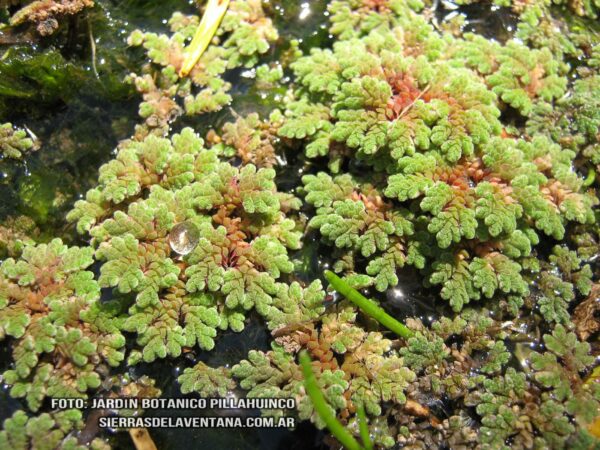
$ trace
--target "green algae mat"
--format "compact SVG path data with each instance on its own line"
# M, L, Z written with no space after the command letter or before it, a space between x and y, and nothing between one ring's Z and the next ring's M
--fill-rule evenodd
M434 0L213 0L196 3L178 0L0 0L0 450L112 449L162 450L188 448L284 450L325 449L600 449L600 198L600 3L596 0Z

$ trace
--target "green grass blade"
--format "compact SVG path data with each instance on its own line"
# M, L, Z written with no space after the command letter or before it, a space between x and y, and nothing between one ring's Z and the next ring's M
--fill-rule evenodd
M299 356L300 363L304 374L304 383L306 391L309 396L318 415L325 423L327 427L334 437L348 450L364 450L359 443L337 419L331 412L317 382L316 378L312 369L311 361L310 357L306 351L302 351Z
M370 436L366 414L363 406L361 404L357 410L358 421L359 427L359 431L365 450L373 450L373 444Z
M406 339L412 337L414 333L406 326L392 317L376 304L365 297L349 285L334 273L328 270L323 273L325 277L334 289L360 308L363 312L379 322L382 325L397 334L397 335Z
M179 72L180 77L186 76L191 71L210 43L215 34L218 29L221 22L229 5L229 0L209 0L204 14L198 27L191 43L184 49L184 61Z

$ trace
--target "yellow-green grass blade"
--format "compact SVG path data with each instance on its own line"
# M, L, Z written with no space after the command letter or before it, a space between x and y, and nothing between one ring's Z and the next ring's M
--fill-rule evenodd
M184 49L184 61L178 75L182 77L188 75L200 58L210 43L219 27L222 20L229 5L229 0L209 0L204 14L191 43Z

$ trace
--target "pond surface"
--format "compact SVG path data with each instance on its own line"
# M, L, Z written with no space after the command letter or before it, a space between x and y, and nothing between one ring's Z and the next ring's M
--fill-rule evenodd
M98 168L114 157L116 144L132 135L138 119L139 96L132 87L121 80L143 61L143 51L127 47L126 38L137 27L147 31L164 32L168 29L166 22L173 12L194 13L196 9L192 1L156 0L145 1L137 0L116 1L98 0L96 9L70 26L69 30L43 43L4 45L0 35L0 121L27 128L41 143L42 149L17 164L0 161L0 223L23 215L33 219L37 239L42 242L59 236L68 244L82 243L83 239L64 218L74 202L96 183ZM208 448L217 450L260 449L264 450L326 448L322 433L305 422L293 432L278 429L248 430L193 429L180 430L152 429L151 434L159 449ZM231 366L243 359L251 349L269 350L270 336L256 317L241 333L227 332L218 336L216 348L210 352L191 352L175 361L167 359L155 364L141 364L130 370L134 376L148 375L155 379L165 397L182 397L176 379L183 369L201 361L213 366ZM292 39L298 39L302 50L331 45L332 40L327 31L326 1L302 1L283 0L263 2L280 33L279 41L261 62L277 62ZM225 79L232 84L233 104L219 112L195 117L181 117L173 132L190 125L201 135L239 115L251 112L269 113L273 99L254 91L252 74L242 69L227 72ZM421 287L417 273L407 270L400 275L400 286L376 297L398 317L417 316L427 325L450 309L445 302L434 301L432 295ZM467 17L465 29L505 42L514 30L516 19L508 10L484 5L473 5L457 8L441 2L431 11L440 23L459 12ZM329 263L326 250L316 240L308 239L304 249L293 256L302 264L298 279L315 280ZM308 167L302 156L292 153L284 155L287 165L279 170L277 180L279 190L293 192L302 174L317 169ZM22 407L21 402L8 396L4 387L0 392L0 422ZM133 449L133 444L126 433L114 434L114 448ZM10 359L7 344L0 347L0 372L5 370ZM148 415L172 415L173 411L147 411ZM179 411L180 416L192 415L195 411ZM206 416L218 414L213 411L203 411ZM184 244L179 253L186 251Z

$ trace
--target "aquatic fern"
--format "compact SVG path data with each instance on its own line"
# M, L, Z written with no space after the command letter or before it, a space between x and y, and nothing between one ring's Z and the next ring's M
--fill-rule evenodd
M69 449L74 450L83 450L87 448L95 450L105 450L110 449L109 445L100 439L95 439L87 445L79 444L76 437L71 433L82 429L84 425L83 414L80 410L71 409L63 411L42 414L30 417L22 410L16 412L4 421L3 428L0 432L0 447L18 450L25 450L33 448L41 450Z
M91 271L84 270L93 263L93 248L66 247L58 238L47 244L25 246L21 257L17 260L10 258L4 261L0 267L2 275L0 279L0 337L12 336L10 346L15 365L4 373L4 380L11 387L10 394L19 398L24 397L32 410L37 411L45 397L85 397L90 389L97 388L101 382L99 373L105 366L118 366L124 359L125 337L120 333L121 306L113 302L99 303L100 289Z
M316 50L292 64L298 83L298 98L289 104L285 113L286 119L279 131L280 135L288 138L305 139L307 156L313 157L329 154L332 168L336 172L343 157L351 155L369 165L392 172L397 170L399 159L420 152L436 153L453 163L463 156L470 156L493 136L500 133L499 112L495 103L495 98L475 74L465 69L455 68L445 60L431 60L424 54L413 55L393 33L372 34L360 40L336 42L333 50Z
M146 67L142 73L129 75L129 80L143 96L143 101L140 107L140 114L146 122L137 128L137 137L142 138L150 133L167 134L169 123L184 112L189 115L196 115L220 110L232 100L229 92L231 85L220 76L229 69L254 66L262 55L268 51L272 43L278 39L278 33L270 18L266 17L260 2L255 0L247 1L231 0L212 42L191 67L183 67L187 56L185 44L196 32L200 22L198 16L187 16L176 12L169 21L171 34L159 34L137 30L131 34L128 41L131 46L143 46L152 64Z
M201 361L193 367L185 369L178 379L183 393L196 392L205 397L213 397L217 396L224 397L228 391L234 389L236 385L235 381L231 379L230 370L222 367L214 368L208 366Z
M139 347L130 354L129 363L179 356L185 348L199 347L208 350L213 348L218 329L243 330L246 312L254 308L268 320L278 321L280 316L290 309L288 296L296 295L284 289L277 280L294 270L287 249L299 249L300 243L296 223L286 215L299 208L299 201L289 194L278 193L274 181L275 171L267 168L258 169L250 164L239 168L219 160L220 150L203 148L203 142L189 128L170 139L149 136L141 142L131 141L121 148L115 159L100 168L99 187L90 191L84 200L78 201L68 218L77 222L80 232L88 230L96 247L95 257L101 262L98 283L105 288L112 288L122 301L135 300L121 329L136 333Z
M327 313L321 317L321 327L319 331L311 322L293 324L277 329L273 333L276 341L269 352L251 351L247 358L232 368L232 375L240 380L240 387L247 389L249 397L275 396L296 398L299 418L312 420L319 428L325 427L325 422L306 393L301 375L302 369L296 361L295 353L303 349L308 351L317 384L322 391L331 413L343 417L353 414L362 406L370 416L376 417L382 413L382 404L400 405L406 402L405 390L410 382L415 379L415 374L404 365L403 361L391 348L391 342L376 332L366 332L355 324L356 314L352 308L344 308L336 312ZM386 446L392 445L388 440Z
M25 130L14 128L9 122L4 124L0 124L0 155L6 158L19 159L28 151L34 148L34 141L30 138Z

